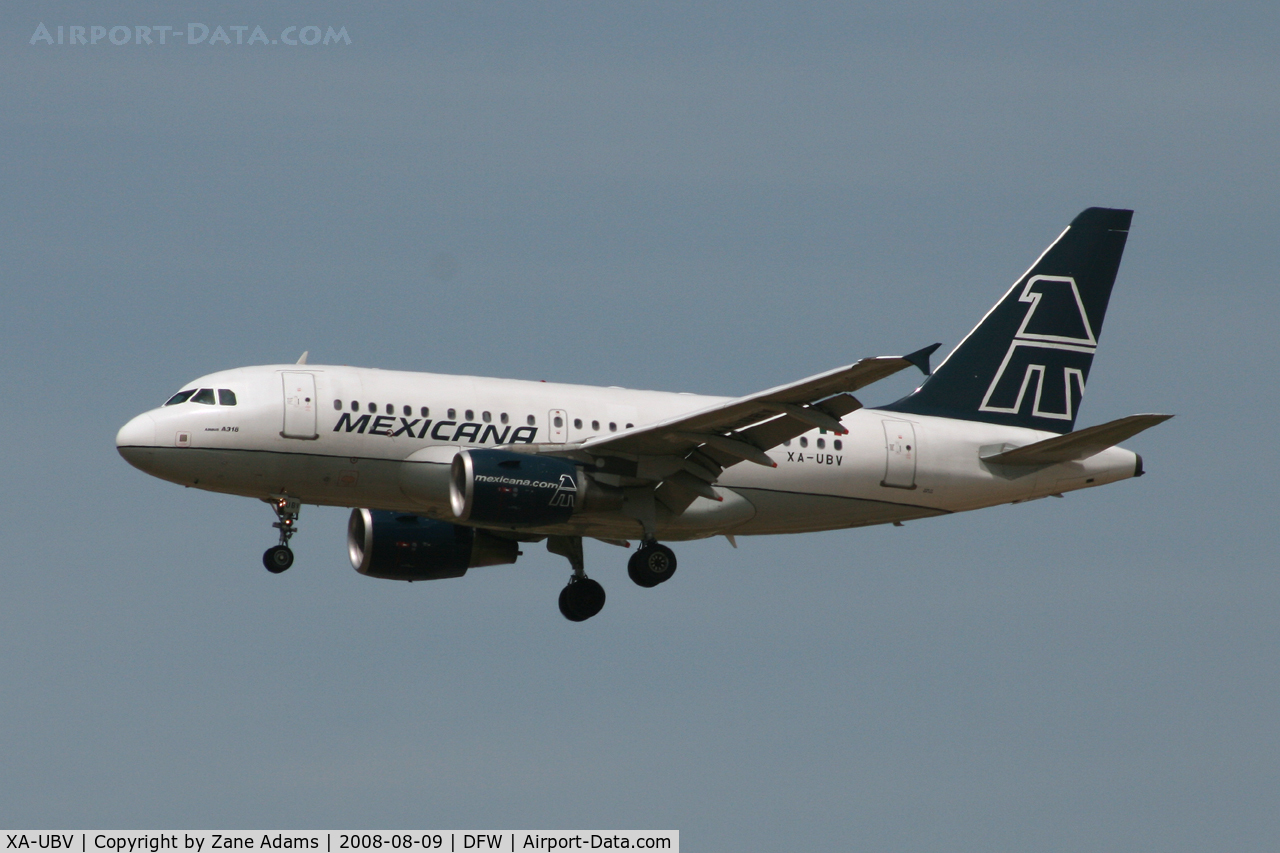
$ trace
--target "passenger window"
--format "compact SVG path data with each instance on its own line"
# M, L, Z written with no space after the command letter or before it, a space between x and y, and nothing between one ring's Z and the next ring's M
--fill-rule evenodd
M404 416L408 417L412 415L412 407L408 405L403 405L403 412Z
M816 446L821 449L825 448L825 438L818 438L816 441Z
M424 406L420 410L420 416L423 418L427 418L429 415L429 408Z
M358 401L352 400L350 406L352 412L359 412L359 405Z
M394 406L391 404L386 404L385 411L387 415L392 415L394 412Z
M807 437L800 437L799 442L801 447L804 448L808 446L808 441Z
M842 450L843 445L841 439L835 439L833 445L835 450Z
M485 410L482 414L482 421L485 423L491 423L491 413Z
M531 414L527 416L527 424L531 426L536 425L536 419L534 415Z
M199 389L191 399L192 402L209 405L215 405L214 393L213 389L207 388Z
M593 420L591 423L592 431L599 431L600 425L598 421Z
M632 429L635 425L631 423L627 423L626 425L626 429Z
M554 417L553 422L554 426L558 428L563 426L563 419L558 415Z
M335 399L334 402L334 406L335 410L341 411L342 407L342 401Z
M377 410L377 404L370 402L367 407L370 414L376 414Z
M164 405L169 406L177 405L187 401L189 399L196 393L196 389L190 389L179 392L169 399Z
M504 412L500 414L500 420L501 424L505 425L509 423L509 417L507 413Z
M465 421L474 421L474 414L473 410L466 410L465 415Z
M615 432L617 431L617 427L616 423L612 422L609 423L609 428L610 432Z
M581 419L574 419L573 423L575 429L582 429L583 424Z
M791 441L792 440L788 439L783 441L783 446L788 447L792 446L791 445Z
M452 408L447 410L447 415L448 419L452 420L456 419L456 410Z
M229 389L219 389L218 392L219 404L225 406L233 406L237 405L237 401L235 393Z

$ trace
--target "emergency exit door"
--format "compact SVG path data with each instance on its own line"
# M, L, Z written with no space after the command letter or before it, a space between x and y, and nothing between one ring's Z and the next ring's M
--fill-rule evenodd
M913 424L907 421L893 420L883 420L886 450L886 469L881 485L887 487L910 489L916 488L915 482L916 466L916 441Z
M555 409L549 411L549 427L548 440L552 443L567 443L568 421L566 410Z
M284 421L281 436L288 438L313 440L318 438L315 378L313 374L307 373L285 372L282 376L284 400Z

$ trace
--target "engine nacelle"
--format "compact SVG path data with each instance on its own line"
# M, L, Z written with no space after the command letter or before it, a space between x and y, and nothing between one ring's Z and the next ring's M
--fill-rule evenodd
M348 546L351 563L357 572L371 577L410 581L461 577L470 568L514 563L519 553L517 543L480 530L408 514L377 510L353 509L348 526Z
M515 527L552 525L564 522L581 509L587 483L579 467L574 462L564 459L496 450L463 450L454 457L451 470L450 501L453 514L460 520Z

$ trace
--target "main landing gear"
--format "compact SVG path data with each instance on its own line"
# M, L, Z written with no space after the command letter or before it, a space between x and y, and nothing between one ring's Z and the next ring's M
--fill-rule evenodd
M293 552L288 546L289 540L296 531L295 525L300 511L300 500L280 496L267 501L279 519L272 526L280 531L279 544L266 550L262 556L264 567L273 574L279 574L291 567L294 560Z
M559 605L562 615L571 621L578 622L584 621L599 613L605 603L606 595L604 588L596 581L584 576L580 578L575 576L562 590L559 597Z
M676 557L672 549L651 540L644 543L628 560L628 576L638 585L645 588L652 588L670 579L677 567Z
M559 595L559 608L565 618L575 622L585 621L599 613L606 600L605 590L598 582L586 576L583 563L582 538L577 536L550 536L547 540L548 551L568 558L574 574ZM676 568L676 556L671 549L653 540L647 540L628 560L628 574L638 586L652 588L670 579Z
M598 614L604 605L606 597L604 589L598 582L587 577L584 570L582 543L582 536L550 536L547 540L547 547L550 552L566 557L569 561L574 574L559 596L559 607L562 614L570 621L581 622Z

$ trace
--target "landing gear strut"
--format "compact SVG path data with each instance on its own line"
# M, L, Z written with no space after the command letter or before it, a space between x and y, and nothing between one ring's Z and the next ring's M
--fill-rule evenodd
M630 558L628 562L628 575L638 586L652 588L670 579L677 566L676 556L671 549L653 540L648 540Z
M598 614L604 605L606 597L603 587L596 581L585 576L582 546L582 538L578 536L549 536L547 542L548 551L568 558L573 571L573 577L559 595L559 608L566 619L576 622L584 621Z
M263 566L271 573L278 574L290 568L294 560L293 552L288 546L289 540L296 531L295 525L300 511L300 501L294 498L278 497L268 501L278 519L272 526L280 531L279 544L266 550L263 555Z

